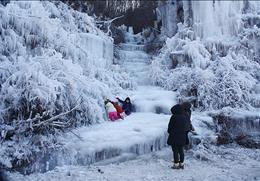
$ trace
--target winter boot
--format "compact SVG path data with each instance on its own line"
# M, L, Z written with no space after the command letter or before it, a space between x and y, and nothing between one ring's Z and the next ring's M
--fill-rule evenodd
M179 169L179 164L178 163L174 163L172 167L170 168L175 169Z
M184 163L179 162L181 163L179 163L179 168L182 169L184 169Z

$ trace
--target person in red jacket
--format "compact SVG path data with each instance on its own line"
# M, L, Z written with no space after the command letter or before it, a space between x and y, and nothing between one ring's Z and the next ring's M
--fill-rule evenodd
M127 116L126 115L124 111L118 103L119 102L115 102L111 101L111 102L114 106L117 112L119 118L120 117L122 119L123 119Z

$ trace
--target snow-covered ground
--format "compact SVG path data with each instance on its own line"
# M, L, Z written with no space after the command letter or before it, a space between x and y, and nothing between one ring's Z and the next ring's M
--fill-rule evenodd
M132 99L136 109L136 111L141 112L148 112L161 113L170 114L170 108L177 103L176 97L176 93L172 91L168 91L163 89L163 88L152 86L139 86L132 94Z
M126 153L137 154L137 155L151 152L152 151L160 149L166 146L166 142L167 136L166 132L168 124L169 115L162 115L151 113L134 113L123 120L121 120L114 122L107 122L102 124L96 125L89 127L83 127L73 132L81 137L79 138L71 133L66 135L61 138L60 142L64 144L65 151L67 149L66 157L59 161L58 165L71 164L75 165L80 164L86 165L100 160L104 160L113 157L121 155Z
M206 181L243 181L260 180L260 150L246 149L231 145L227 147L222 146L220 147L211 146L207 152L206 157L202 160L196 157L195 154L196 150L187 152L186 157L186 165L184 170L173 170L170 168L171 164L172 154L170 149L166 148L160 151L145 155L140 156L133 160L129 160L124 162L118 162L115 160L111 160L111 162L102 162L89 166L73 166L59 167L52 171L42 174L34 174L27 176L23 176L19 174L14 174L10 175L10 180L17 181L15 180L24 181L45 181L49 180L54 181L64 180L69 181L123 181L162 181L183 180Z

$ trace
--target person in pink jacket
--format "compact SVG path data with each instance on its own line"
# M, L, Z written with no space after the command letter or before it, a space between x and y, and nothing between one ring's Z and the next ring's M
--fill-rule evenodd
M108 116L108 118L112 121L114 121L120 118L117 113L117 111L113 104L107 99L105 102L105 106Z

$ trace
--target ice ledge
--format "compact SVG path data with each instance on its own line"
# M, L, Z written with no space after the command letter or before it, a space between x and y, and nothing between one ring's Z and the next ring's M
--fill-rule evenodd
M59 138L59 142L63 143L64 145L62 149L49 151L44 153L39 153L36 158L35 162L26 168L22 168L17 170L25 174L36 172L45 172L53 169L57 166L72 165L83 165L81 166L89 165L96 162L122 156L126 154L139 155L148 153L159 150L167 145L167 128L170 115L157 114L153 113L134 113L123 120L115 122L107 122L89 127L83 127L73 131L78 137L71 133L68 133Z
M74 159L82 154L83 157L88 156L90 160L88 162L92 163L98 161L120 155L120 154L125 153L130 153L141 154L148 153L152 151L158 150L166 145L167 134L166 134L168 123L170 117L169 115L165 115L150 113L135 113L121 121L115 122L109 122L102 124L78 129L75 133L79 135L82 139L77 138L71 134L66 135L66 138L61 138L63 143L65 144L65 149L72 153L71 158L70 164L76 164L75 161L78 162Z

